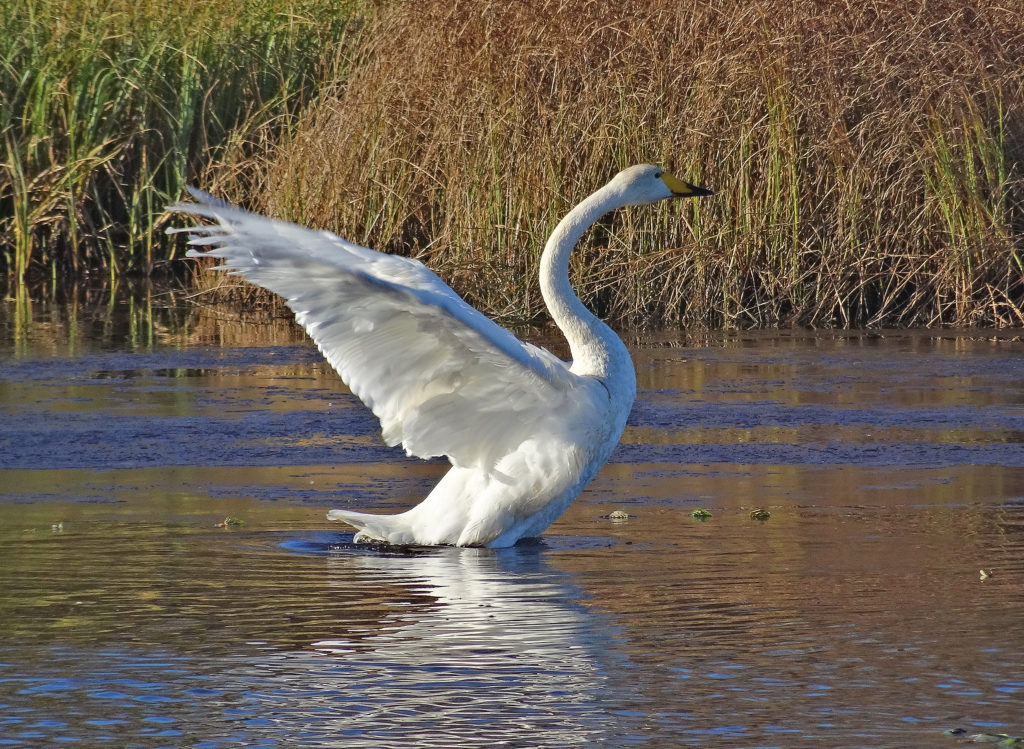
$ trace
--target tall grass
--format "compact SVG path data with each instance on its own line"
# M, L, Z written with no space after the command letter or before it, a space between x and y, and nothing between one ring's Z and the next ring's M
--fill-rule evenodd
M23 0L0 4L0 254L9 278L102 271L113 275L128 271L151 272L156 265L173 258L174 244L156 244L153 231L166 203L179 197L184 184L212 161L230 161L259 154L270 140L287 128L332 63L353 5L326 0L210 0L168 4L149 0Z
M1024 325L1024 279L1021 262L1024 202L1024 14L995 0L821 3L814 0L596 2L592 0L525 0L513 3L424 0L383 6L356 44L351 76L305 113L291 138L274 153L250 188L227 192L276 215L320 226L378 248L422 256L477 305L495 314L530 319L542 310L534 275L542 242L561 215L620 168L641 161L655 161L718 191L714 198L622 212L601 224L573 259L580 297L602 314L639 321L670 321L706 325Z

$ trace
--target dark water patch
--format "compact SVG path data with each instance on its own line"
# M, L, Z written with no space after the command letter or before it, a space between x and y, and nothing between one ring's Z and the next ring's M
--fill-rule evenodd
M923 467L959 464L1024 467L1024 451L1018 443L1003 443L987 445L924 443L878 443L856 444L838 442L833 444L705 444L659 445L640 444L620 445L611 458L617 462L635 464L653 462L661 463L704 464L729 463L756 465L856 465L874 467Z
M25 414L11 414L0 437L0 469L30 469L44 467L64 469L98 468L102 469L156 466L220 465L225 466L261 464L265 465L346 462L375 462L402 458L401 454L384 446L361 444L359 439L372 436L376 429L362 412L349 418L346 411L331 415L319 411L278 414L236 412L224 417L210 416L145 418L97 413L61 415L57 432L49 419L36 411Z
M862 428L865 434L880 434L893 429L1005 432L1016 441L1024 441L1024 408L1005 404L985 406L965 404L954 404L939 408L920 407L910 408L840 408L817 405L793 405L776 402L710 403L694 396L692 405L679 405L680 395L657 392L658 400L638 399L628 421L631 426L674 430L747 429L775 427L838 426ZM675 403L665 403L671 397Z
M52 360L19 364L0 372L4 402L4 427L0 434L0 468L133 468L154 465L247 465L262 450L265 464L309 462L298 458L317 450L324 462L339 458L351 461L389 460L394 453L372 439L380 430L372 415L330 375L325 378L320 365L304 364L311 357L307 348L294 347L255 354L247 350L222 352L183 352L179 367L168 367L173 352L139 355L135 367L125 367L129 356L106 354L71 360L63 374ZM295 398L308 399L315 407L305 411L294 409ZM246 382L243 388L231 385L239 380Z

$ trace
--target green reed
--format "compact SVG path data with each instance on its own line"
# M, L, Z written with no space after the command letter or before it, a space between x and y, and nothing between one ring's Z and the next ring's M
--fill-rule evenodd
M267 143L267 131L283 132L314 93L342 40L353 6L324 0L217 0L176 4L170 13L166 4L150 1L29 0L3 4L0 16L0 256L10 277L75 274L102 268L109 273L150 272L173 257L174 245L154 237L165 204L180 197L184 185L227 153L230 142Z

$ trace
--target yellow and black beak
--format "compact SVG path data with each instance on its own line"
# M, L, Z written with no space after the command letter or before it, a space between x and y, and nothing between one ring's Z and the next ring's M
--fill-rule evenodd
M693 185L683 181L667 173L662 173L661 179L671 191L674 197L694 197L709 196L714 194L712 190L702 187Z

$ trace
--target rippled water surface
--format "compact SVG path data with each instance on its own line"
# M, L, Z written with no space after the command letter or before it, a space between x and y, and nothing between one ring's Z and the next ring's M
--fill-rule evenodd
M501 551L448 549L389 554L352 547L350 531L324 520L330 506L396 511L423 496L445 466L412 461L381 445L376 423L306 344L217 347L201 340L47 348L25 339L0 353L0 746L52 746L75 741L87 746L581 746L955 746L947 731L1024 734L1024 357L1015 338L964 334L786 334L726 335L687 346L662 333L632 339L641 392L622 444L595 482L541 540ZM696 507L712 512L704 523L690 517ZM766 522L750 519L757 507L771 512Z

